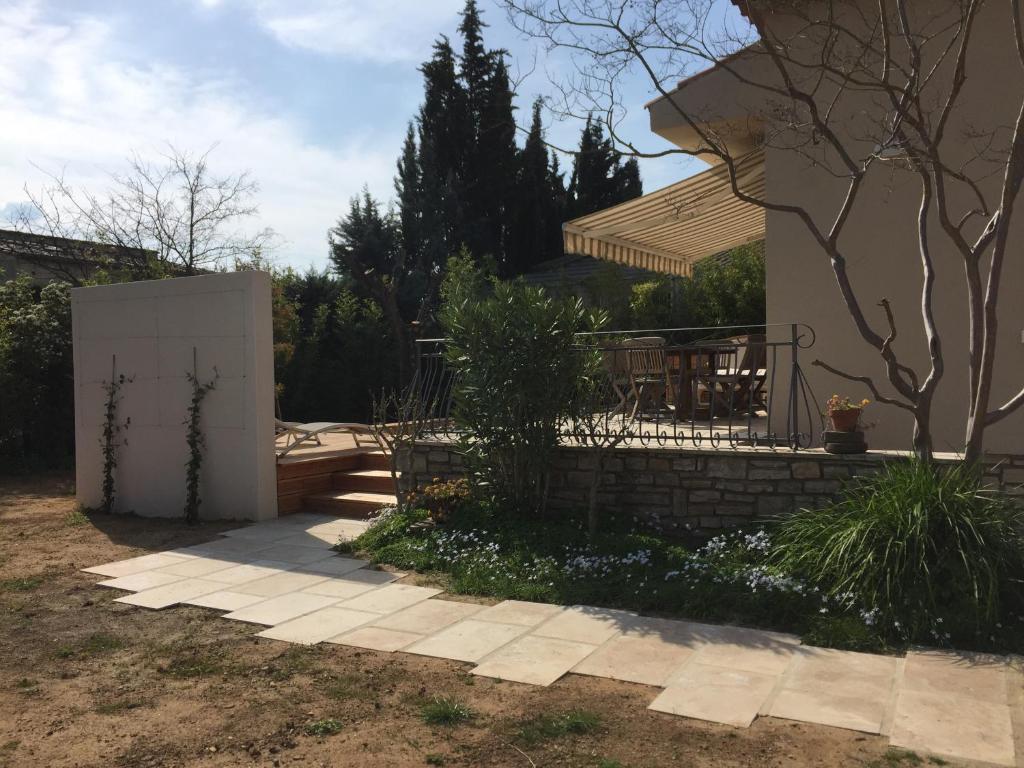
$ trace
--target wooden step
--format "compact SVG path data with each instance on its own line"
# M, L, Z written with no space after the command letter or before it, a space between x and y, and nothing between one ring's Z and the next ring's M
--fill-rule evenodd
M361 461L358 469L367 470L390 470L390 456L380 451L362 453L360 457Z
M354 452L346 455L288 461L280 459L277 464L277 479L280 481L325 474L352 469L362 468L363 454Z
M393 479L389 470L375 469L363 469L335 473L332 477L334 490L355 491L377 493L392 493L394 489Z
M382 507L396 505L397 499L393 494L365 492L341 491L308 495L303 498L303 508L307 510L344 517L357 518L367 518Z

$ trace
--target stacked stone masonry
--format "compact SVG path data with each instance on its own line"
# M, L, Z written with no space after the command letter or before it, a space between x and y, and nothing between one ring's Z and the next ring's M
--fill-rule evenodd
M602 509L635 515L665 531L712 531L785 515L799 508L817 506L835 497L848 478L876 473L887 461L906 460L894 454L830 455L822 451L706 450L659 448L620 448L604 452L598 499ZM553 459L549 503L553 509L586 507L598 455L591 448L560 447ZM408 488L420 486L436 478L449 479L464 474L463 460L450 443L418 444L402 477ZM1024 456L991 456L985 473L992 485L1024 499Z

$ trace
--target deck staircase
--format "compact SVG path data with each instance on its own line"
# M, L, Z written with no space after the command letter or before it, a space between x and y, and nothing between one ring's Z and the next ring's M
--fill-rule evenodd
M359 451L334 456L316 457L277 463L278 515L307 511L349 518L363 519L373 515L379 508L396 504L390 470L389 457L381 451Z

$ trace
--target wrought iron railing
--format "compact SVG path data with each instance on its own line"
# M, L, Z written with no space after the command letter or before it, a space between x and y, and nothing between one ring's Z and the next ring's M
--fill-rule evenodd
M603 332L578 335L579 350L596 355L595 374L588 383L586 407L560 423L560 438L567 444L630 444L643 446L735 448L746 446L799 449L814 446L821 429L820 409L801 368L800 353L814 344L814 330L803 324L705 328L682 328ZM429 416L425 437L451 440L464 433L457 420L457 371L449 364L445 339L418 340L414 385Z

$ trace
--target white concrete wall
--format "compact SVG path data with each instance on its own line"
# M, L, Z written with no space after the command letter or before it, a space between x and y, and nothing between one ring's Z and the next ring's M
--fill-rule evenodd
M200 481L200 519L269 519L277 516L273 415L273 367L270 275L252 271L74 289L72 295L75 383L77 499L86 506L97 507L102 503L102 467L101 436L104 406L103 382L111 377L112 356L116 355L117 372L134 379L122 387L118 421L131 420L121 435L128 443L119 447L114 511L173 518L184 515L187 451L185 421L192 391L185 373L192 370L195 347L200 381L206 382L219 372L215 388L202 402L201 423L206 443Z

